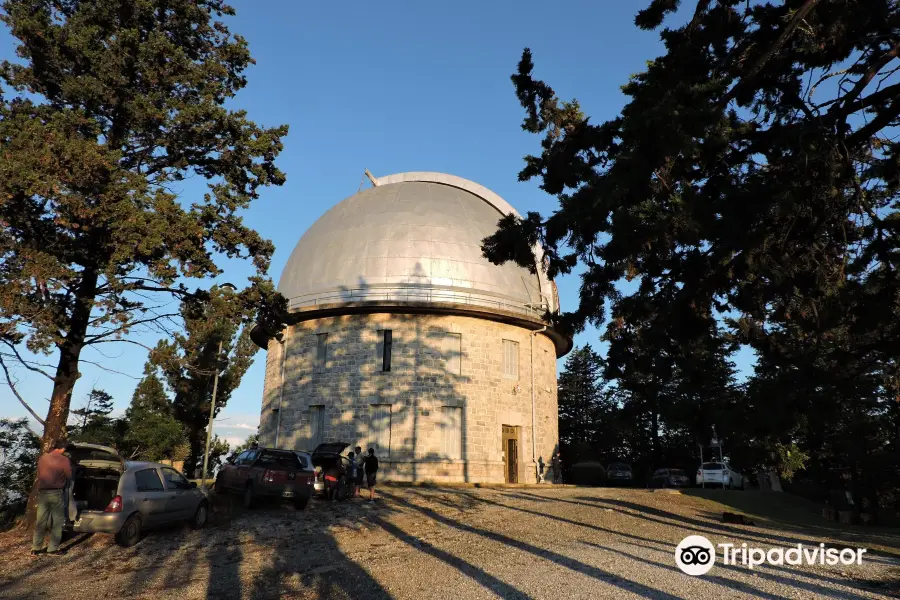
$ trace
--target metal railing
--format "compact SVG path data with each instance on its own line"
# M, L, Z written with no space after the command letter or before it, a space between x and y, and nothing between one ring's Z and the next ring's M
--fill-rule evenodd
M434 286L380 286L374 285L364 287L339 289L301 295L290 298L288 302L289 310L344 303L384 302L411 303L460 304L476 307L489 308L541 318L547 309L544 303L529 303L519 302L486 292L465 291L458 288L445 288Z

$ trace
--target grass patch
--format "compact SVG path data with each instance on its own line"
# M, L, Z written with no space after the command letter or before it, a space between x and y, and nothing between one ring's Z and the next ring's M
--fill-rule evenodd
M872 551L900 558L900 528L841 524L823 520L821 505L791 494L782 492L741 491L691 488L681 491L684 495L696 498L712 513L733 512L744 514L756 521L759 526L782 530L798 530L814 536L828 537L846 541L848 546L867 548Z

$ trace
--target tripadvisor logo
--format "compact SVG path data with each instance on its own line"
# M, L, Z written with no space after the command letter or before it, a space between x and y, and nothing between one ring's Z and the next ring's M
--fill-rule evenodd
M838 565L862 564L862 557L867 551L866 549L838 548L826 548L824 543L814 546L800 544L787 548L771 548L767 550L749 546L745 543L738 545L731 543L721 543L716 545L721 551L720 559L724 565L743 565L752 570L756 566L765 564L772 565ZM675 549L675 564L686 574L694 576L703 575L711 570L716 560L716 550L712 543L703 536L692 535L684 538Z
M676 565L685 573L689 575L696 576L705 574L713 567L715 560L715 549L712 543L706 538L702 536L693 535L685 538L676 546L675 555Z

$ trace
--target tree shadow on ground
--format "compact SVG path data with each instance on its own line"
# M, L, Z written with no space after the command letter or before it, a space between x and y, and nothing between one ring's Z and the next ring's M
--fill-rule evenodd
M400 541L417 550L435 558L454 568L464 575L470 578L488 590L497 594L505 600L510 599L516 600L521 599L527 600L532 598L518 589L459 557L438 548L432 544L413 535L405 532L398 526L386 520L376 516L371 518L372 522Z
M522 551L569 569L574 572L586 575L604 583L647 598L676 598L678 597L657 589L623 578L618 575L579 561L553 551L545 549L500 533L460 522L440 514L432 509L409 502L394 494L382 493L399 506L426 516L439 523L462 532L472 534L481 538L497 542L506 547Z
M857 587L858 583L846 578L831 577L799 569L793 570L771 566L759 566L750 571L745 565L726 565L717 560L713 571L725 570L736 575L748 575L773 582L782 587L782 595L775 596L739 581L732 580L713 574L706 574L702 578L713 580L722 585L750 595L774 598L781 598L796 593L821 598L858 598L858 592L837 590L834 586ZM653 560L630 553L585 541L587 545L613 552L648 565L665 569L680 576L682 572L674 566L673 547L661 548L639 544L630 545L644 548L662 555L659 561ZM787 590L793 590L789 595ZM793 578L785 577L790 574Z
M571 519L494 501L481 497L476 497L467 492L459 490L448 490L448 493L468 496L474 500L506 509L533 515L599 532L606 533L625 538L628 544L663 553L668 558L672 558L675 545L652 540L637 535ZM785 586L794 587L807 592L813 592L820 596L829 596L829 588L813 583L792 580L757 568L754 572L757 576L768 579ZM764 568L777 572L791 573L793 575L837 585L849 585L848 580L805 571L797 571L769 566ZM740 567L729 565L717 565L716 569L720 567L732 570L736 573L740 571ZM615 551L611 548L588 542L582 542L595 547ZM879 587L879 585L869 582L868 587ZM671 526L678 526L680 523L664 523ZM662 564L658 565L674 569L671 565ZM730 582L727 586L740 590ZM568 502L564 499L556 499L561 502ZM594 510L603 510L595 506ZM844 594L836 597L848 597ZM505 497L510 494L500 494ZM520 499L523 494L517 494Z

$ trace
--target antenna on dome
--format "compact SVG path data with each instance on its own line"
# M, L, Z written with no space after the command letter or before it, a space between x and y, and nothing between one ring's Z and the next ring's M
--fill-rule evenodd
M359 187L357 192L358 194L361 190L367 176L375 188L379 185L378 179L374 177L368 169L365 168L364 175L361 179Z

